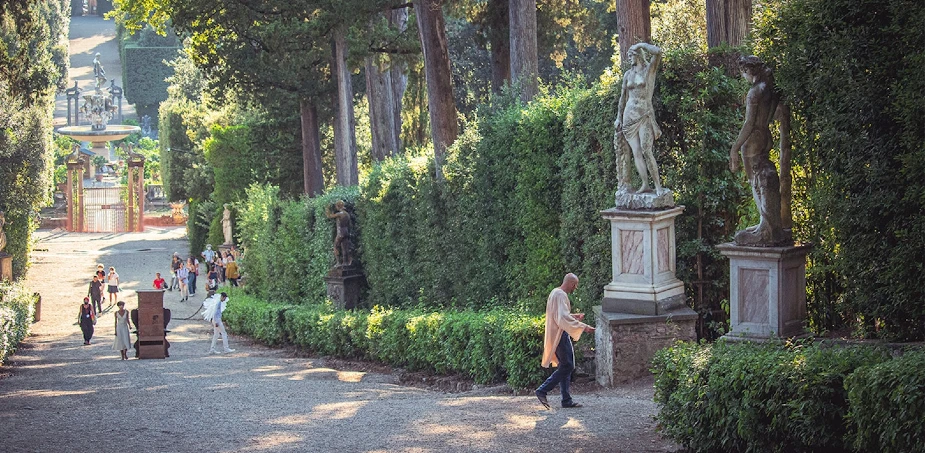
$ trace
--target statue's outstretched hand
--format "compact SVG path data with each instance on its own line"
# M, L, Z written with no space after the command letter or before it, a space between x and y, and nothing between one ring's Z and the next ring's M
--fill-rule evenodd
M734 147L730 154L730 159L729 166L730 170L734 173L739 171L740 163L739 155L737 151Z

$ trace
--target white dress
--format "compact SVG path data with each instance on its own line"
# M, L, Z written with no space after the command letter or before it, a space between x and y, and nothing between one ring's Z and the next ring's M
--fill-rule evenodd
M119 351L132 348L132 346L129 328L127 321L129 315L129 311L125 309L125 315L120 315L117 310L115 313L116 321L116 337L113 346L113 350Z

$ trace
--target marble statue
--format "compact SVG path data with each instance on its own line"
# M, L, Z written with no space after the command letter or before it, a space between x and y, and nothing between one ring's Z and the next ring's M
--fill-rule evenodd
M329 206L325 209L326 217L336 219L336 234L334 244L334 250L336 266L348 266L352 265L352 243L350 237L350 233L352 226L352 219L350 213L346 210L344 200L338 200L335 204L336 213L331 213Z
M661 137L661 131L655 119L652 101L656 74L660 61L662 52L659 47L646 43L637 43L629 48L628 55L630 66L624 74L617 116L614 125L614 145L616 154L618 187L617 194L617 206L656 208L673 206L673 196L670 191L662 187L653 149L654 141ZM634 162L637 173L641 180L641 184L638 190L631 188L630 161ZM635 205L641 197L634 197L633 194L648 194L646 203ZM643 52L651 54L647 61ZM651 178L653 187L648 184Z
M223 204L224 208L222 222L222 229L225 243L223 244L228 245L233 244L232 229L232 222L231 217L230 204Z
M101 53L96 53L93 62L93 72L96 82L96 87L100 89L106 78L105 71L100 60Z
M7 243L6 235L3 229L5 222L5 213L2 211L0 211L0 254L3 254L3 250Z
M760 217L759 224L735 233L735 244L745 246L773 246L784 245L792 241L790 234L782 228L780 185L780 180L776 167L769 157L772 146L771 123L780 99L774 83L773 72L756 55L739 58L739 68L744 78L752 84L746 96L745 121L730 151L730 170L737 172L740 166L739 153L745 170Z

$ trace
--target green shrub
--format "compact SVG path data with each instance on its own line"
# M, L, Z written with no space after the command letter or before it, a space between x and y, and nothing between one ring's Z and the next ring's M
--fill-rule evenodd
M919 351L909 352L894 360L860 368L844 380L851 408L848 417L853 427L854 437L848 439L856 452L874 451L885 453L925 452L925 382L925 352Z
M32 293L28 292L26 287L21 284L0 283L0 366L2 366L8 357L14 353L19 344L29 333L33 321L35 297Z
M156 106L168 98L166 78L173 74L173 69L166 62L175 59L179 51L178 47L143 47L131 41L125 41L122 47L122 79L125 98L129 103L145 107Z
M657 418L666 436L699 452L768 452L847 451L850 446L847 441L853 428L845 422L849 407L844 381L846 377L862 366L876 364L889 359L883 350L871 347L828 347L817 344L732 344L698 345L690 343L679 343L674 346L660 350L653 360L656 393L655 400L661 407Z
M538 364L542 349L543 318L500 309L476 312L471 310L435 312L419 308L404 310L376 306L369 310L334 310L332 304L289 305L266 302L237 290L232 290L224 318L230 331L251 336L259 341L273 345L287 343L310 353L353 359L371 359L393 366L439 373L456 373L472 379L477 383L484 384L506 380L512 387L521 388L537 385L546 374Z

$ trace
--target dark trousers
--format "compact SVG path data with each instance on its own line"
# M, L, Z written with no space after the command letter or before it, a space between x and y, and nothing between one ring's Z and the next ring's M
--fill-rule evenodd
M102 313L102 303L103 299L102 292L96 294L91 294L90 299L91 297L91 304L95 309L97 314Z
M89 342L93 335L95 329L91 318L84 318L82 317L80 321L80 327L82 331L85 342Z
M196 290L196 281L197 275L191 272L189 275L188 279L189 285L189 294L195 294Z
M558 384L561 392L563 405L569 405L573 402L569 390L572 373L574 369L574 352L571 338L567 332L563 332L555 353L559 363L557 369L550 376L536 391L545 394L552 390Z

